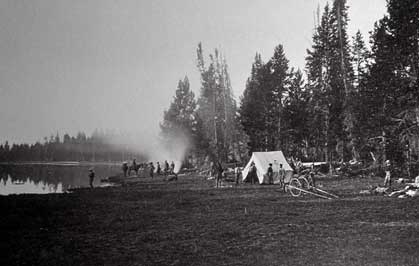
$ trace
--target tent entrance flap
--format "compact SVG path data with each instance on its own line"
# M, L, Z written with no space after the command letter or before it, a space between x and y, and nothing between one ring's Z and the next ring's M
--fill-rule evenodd
M274 183L280 183L279 176L279 170L281 165L285 172L285 182L288 182L291 178L293 174L293 170L286 160L284 155L283 155L282 151L272 151L270 152L253 152L251 158L242 172L243 181L248 181L250 170L252 163L255 163L257 179L260 184L267 183L269 181L266 174L270 163L272 163L272 166L274 174Z

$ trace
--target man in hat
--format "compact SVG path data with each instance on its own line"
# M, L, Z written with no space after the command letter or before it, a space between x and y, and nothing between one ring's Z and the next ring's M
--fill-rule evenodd
M273 184L273 172L272 163L269 163L269 166L267 170L268 183L271 184Z
M384 169L385 171L384 187L391 187L391 165L390 160L386 160Z
M89 171L89 176L88 174L90 187L91 188L93 189L93 183L95 175L93 168L90 168Z

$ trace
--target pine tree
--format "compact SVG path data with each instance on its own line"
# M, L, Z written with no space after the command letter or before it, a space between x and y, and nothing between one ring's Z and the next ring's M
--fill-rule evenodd
M260 54L256 54L255 61L252 66L251 75L248 80L241 101L241 107L240 112L241 122L249 138L249 148L253 151L271 151L283 148L282 137L282 116L284 95L289 85L289 76L288 61L285 56L282 45L278 45L275 49L272 58L265 64L262 62Z
M265 125L265 99L262 87L262 77L264 65L261 58L261 55L257 53L251 69L251 74L247 81L245 89L241 98L240 113L240 121L246 133L249 137L248 148L252 151L262 151L266 149L265 143L266 133L264 129Z
M419 17L419 2L414 0L402 1L389 0L388 5L389 18L388 25L388 30L392 38L394 49L392 55L396 64L393 66L395 75L399 82L398 95L398 103L401 107L400 113L396 114L397 122L396 129L400 141L409 145L409 139L413 136L418 137L419 111Z
M354 119L354 125L351 131L351 145L353 148L353 157L360 161L361 155L364 158L371 158L370 155L365 148L368 141L368 118L366 117L369 112L366 108L367 104L365 102L369 95L365 90L366 83L368 78L371 58L371 55L364 42L361 32L358 30L352 40L351 51L351 60L354 73L353 85L353 92L350 98L352 102L351 107L352 107L351 112Z
M284 145L284 151L288 154L292 154L300 158L305 157L305 158L313 156L309 152L311 140L311 129L309 128L310 110L310 94L305 85L302 72L299 70L295 71L291 69L291 74L290 83L284 101L284 107L282 115L283 125L283 132L282 136Z
M283 97L288 87L289 79L288 61L283 50L283 46L280 44L275 47L273 56L266 65L268 72L267 79L268 77L268 86L264 86L266 97L266 104L267 108L266 117L268 125L268 135L270 136L271 140L268 148L271 150L282 149L282 130L283 126L281 120L283 108Z
M240 141L238 137L243 135L238 131L242 130L237 126L236 117L237 108L232 89L227 64L225 59L216 48L214 53L209 56L210 60L208 66L206 66L201 43L197 50L197 66L201 75L201 93L198 102L198 108L197 113L202 121L202 126L204 130L205 138L210 141L209 146L210 147L208 155L215 159L223 161L235 160L237 149L235 148Z
M351 56L352 66L354 74L354 78L353 83L354 91L356 91L360 83L362 78L367 74L369 62L369 52L366 46L362 35L360 31L358 30L352 40L351 52Z
M316 160L324 160L329 161L330 157L330 150L329 149L331 141L329 123L330 125L331 88L330 84L331 78L331 72L330 68L332 55L331 50L332 34L331 13L329 4L326 4L321 19L316 28L313 37L313 42L311 50L307 50L306 67L308 86L312 94L311 105L312 105L310 121L310 126L313 137L314 136L312 145L315 147L315 154L318 154Z
M370 107L367 119L370 123L365 127L370 130L370 135L372 139L376 138L380 139L381 143L375 143L374 148L379 150L383 161L388 158L400 166L408 159L405 147L409 148L409 143L412 137L418 137L418 116L419 88L418 84L419 52L419 3L413 0L403 1L390 0L387 5L389 14L377 23L372 38L372 62L369 72L367 82L362 92L365 96L363 100L365 104Z
M348 21L347 8L345 0L335 0L331 10L328 4L325 6L321 21L317 27L313 37L313 44L312 49L308 51L307 62L307 67L308 83L313 95L312 102L314 107L313 112L313 127L315 135L317 135L316 146L318 150L325 146L325 159L328 161L335 159L342 159L346 160L348 157L348 148L347 144L350 143L351 133L354 126L354 118L352 110L351 101L353 90L352 86L353 74L350 57L350 52L348 38L346 29Z
M196 145L200 142L199 138L200 134L198 126L198 120L196 116L196 108L197 106L194 94L190 89L190 84L186 75L183 80L179 80L175 94L168 110L164 112L163 121L160 125L162 138L165 140L166 145L169 149L174 148L175 142L180 139L190 142L191 149L195 150Z
M350 150L354 148L351 144L353 135L354 122L352 99L354 90L352 86L353 82L353 71L351 61L349 41L347 33L348 17L346 0L335 0L333 3L332 13L333 37L332 47L333 55L331 65L332 81L331 86L333 94L332 101L332 113L331 117L332 133L336 142L336 150L338 159L346 161L350 158Z

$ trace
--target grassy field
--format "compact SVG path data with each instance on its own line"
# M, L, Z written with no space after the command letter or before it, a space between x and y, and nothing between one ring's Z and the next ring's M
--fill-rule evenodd
M214 189L213 183L200 177L180 177L178 182L167 183L160 179L144 179L118 187L89 189L82 189L70 194L44 195L25 195L0 197L1 218L0 265L419 265L419 259L416 253L419 242L419 199L399 199L380 196L359 196L359 190L381 183L382 179L323 180L318 182L327 190L341 196L340 200L321 200L309 196L294 198L281 192L277 186L241 185L237 187Z

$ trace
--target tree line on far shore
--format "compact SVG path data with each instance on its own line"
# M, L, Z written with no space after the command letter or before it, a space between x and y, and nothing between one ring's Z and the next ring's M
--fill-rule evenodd
M302 70L290 67L282 44L277 44L269 61L264 62L260 53L256 54L245 89L238 105L233 95L226 60L217 49L205 61L201 44L197 48L197 66L201 76L200 95L196 100L187 77L179 81L172 103L164 113L161 129L162 136L170 139L170 134L185 134L193 140L189 152L199 160L207 158L223 161L241 161L253 151L283 150L285 154L305 160L326 161L345 161L354 160L381 163L389 158L400 166L418 158L419 145L419 3L415 0L387 0L387 14L375 24L370 36L370 49L365 43L359 30L353 38L346 33L349 20L346 0L335 0L330 4L326 4L322 12L318 11L311 47L307 49L305 75Z
M7 141L0 145L0 162L38 161L80 161L103 162L111 162L129 160L136 158L141 161L146 157L142 154L133 152L128 145L122 146L111 145L107 140L114 139L116 135L113 133L95 130L90 137L80 131L75 137L64 133L62 141L58 133L49 137L45 137L43 142L37 142L34 144L18 144L14 143L10 145Z

